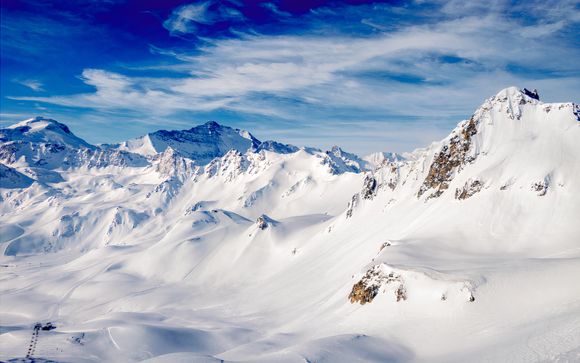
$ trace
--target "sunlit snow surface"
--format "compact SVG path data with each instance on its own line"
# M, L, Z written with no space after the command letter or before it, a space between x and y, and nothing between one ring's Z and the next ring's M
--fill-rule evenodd
M201 125L225 136L198 146L165 138L155 145L138 141L101 148L89 145L52 120L33 119L0 131L0 247L0 361L31 358L62 362L512 362L580 362L580 129L578 106L570 103L544 104L510 87L484 103L469 120L460 123L448 138L406 155L376 154L362 159L336 148L327 152L261 143L246 132L211 124ZM470 130L474 127L460 166L450 168L442 194L424 184L438 155ZM363 305L348 301L352 289L369 271L377 272L370 281L379 287L373 300ZM220 154L213 160L190 160L199 151ZM57 329L35 331L34 325L50 323ZM403 284L406 298L397 302L396 289ZM203 129L196 129L195 138L203 137ZM398 278L387 284L389 273Z

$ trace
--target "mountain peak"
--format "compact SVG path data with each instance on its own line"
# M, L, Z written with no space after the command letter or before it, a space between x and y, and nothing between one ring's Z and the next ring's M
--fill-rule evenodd
M51 129L55 130L58 129L62 130L65 134L71 134L70 129L66 125L59 122L53 119L47 118L40 116L34 117L9 126L6 128L11 129L16 129L25 128L38 130L41 129Z
M335 144L330 150L325 152L330 162L335 173L347 171L356 173L367 169L368 165L367 165L366 161L362 160L358 155L345 151Z
M260 145L260 141L248 132L244 130L236 129L227 126L221 125L215 121L209 121L201 125L195 126L186 130L161 130L150 133L142 137L126 141L119 145L120 149L134 152L146 155L153 155L163 152L170 147L181 155L194 160L200 164L205 164L216 157L220 157L232 149L244 152L250 149L255 149Z
M212 120L210 120L203 124L202 126L205 126L209 128L219 128L224 127L217 122Z
M9 141L17 141L40 142L67 145L73 147L78 147L93 148L95 147L73 134L66 125L53 119L37 116L9 126L0 130L0 141L6 142Z
M515 100L526 100L530 101L533 100L538 101L540 100L539 95L537 90L535 88L532 92L526 88L520 89L514 86L512 86L501 90L495 95L494 99L501 100L508 100L506 99Z

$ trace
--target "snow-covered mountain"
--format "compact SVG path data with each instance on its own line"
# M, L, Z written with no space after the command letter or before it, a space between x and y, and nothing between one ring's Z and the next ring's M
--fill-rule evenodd
M295 152L299 149L294 146L272 141L261 142L247 131L221 125L214 121L210 121L206 123L187 130L175 131L160 130L140 137L123 142L117 145L104 145L104 147L127 151L147 156L152 156L164 152L167 148L171 148L182 155L194 160L197 164L204 165L217 157L221 157L231 150L236 150L243 153L249 150L267 150L279 153L290 153Z
M4 143L9 142L29 142L47 144L54 144L65 145L76 148L93 148L93 146L74 135L67 126L54 120L41 117L29 119L0 130L0 142Z
M234 149L243 152L249 149L257 148L260 142L255 138L249 132L220 125L216 121L211 121L204 124L187 130L175 131L160 130L135 139L129 140L117 145L112 145L112 147L144 155L153 155L163 152L169 147L194 160L199 160L203 163L207 162L216 157L222 156L229 150Z
M499 361L522 362L575 361L580 351L580 288L576 281L580 271L580 199L580 108L574 103L542 103L536 93L511 87L486 100L469 119L460 122L447 138L403 156L381 152L362 158L336 147L326 152L268 141L262 143L249 133L212 122L183 131L159 131L116 145L92 146L73 135L67 127L52 120L34 119L0 130L0 249L2 262L0 360L23 357L30 341L33 356L60 361L353 362L432 362ZM36 321L44 327L50 321L57 329L34 329Z
M73 134L67 126L54 120L40 117L36 117L16 124L0 130L0 162L10 166L23 167L23 172L40 182L49 181L55 181L52 179L44 180L43 176L48 175L57 176L61 174L50 171L56 169L76 169L80 167L96 167L103 168L113 166L143 166L147 164L146 159L140 155L117 150L103 149L90 144ZM34 177L28 174L34 174L39 177Z
M363 156L362 159L366 162L367 168L371 170L379 167L390 162L401 161L406 158L402 155L397 153L391 152L376 152L368 155Z

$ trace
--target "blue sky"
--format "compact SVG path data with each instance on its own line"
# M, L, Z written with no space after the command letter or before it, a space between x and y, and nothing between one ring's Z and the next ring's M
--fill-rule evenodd
M286 0L272 1L82 0L76 1L8 0L1 2L1 117L3 126L36 115L51 117L69 125L74 133L92 143L116 142L159 129L184 129L209 120L247 129L259 138L327 148L336 143L348 150L362 154L374 151L409 151L443 137L461 120L468 117L482 101L508 85L538 89L543 101L580 101L580 3L576 1L450 1L428 0L373 2L362 1Z

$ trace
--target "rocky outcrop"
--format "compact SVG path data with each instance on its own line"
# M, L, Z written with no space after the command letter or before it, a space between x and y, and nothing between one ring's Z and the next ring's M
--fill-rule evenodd
M390 163L388 166L390 173L390 177L387 181L386 179L386 184L389 189L394 190L397 186L399 184L400 176L400 171L398 165L394 164L395 163Z
M217 176L223 177L227 181L233 181L238 176L244 173L249 167L250 163L245 155L236 150L232 149L226 153L223 157L214 159L208 164L206 166L204 170L205 175L209 178Z
M535 89L532 91L529 90L525 88L522 91L522 93L529 97L539 101L540 98L539 97L538 91Z
M448 189L455 172L459 171L464 165L473 161L474 157L469 156L469 152L472 142L472 138L477 132L477 123L473 117L463 125L459 132L450 139L448 143L443 146L439 152L435 155L430 167L428 174L418 192L417 197L420 197L429 190L434 190L427 198L439 197L444 191Z
M278 222L264 214L263 214L256 219L256 225L260 230L264 230L270 227L271 227L275 226Z
M378 184L376 179L370 174L366 174L363 183L363 187L360 194L363 199L371 200L375 196Z
M390 247L392 245L391 242L387 241L387 242L382 243L379 249L379 253L384 249L387 247Z
M362 305L372 302L377 295L381 287L388 284L398 284L398 285L395 291L396 301L406 300L406 291L401 276L394 274L394 272L385 273L383 265L376 265L369 269L366 273L353 287L349 296L350 303L358 303Z
M264 215L261 216L256 219L256 224L259 229L263 230L267 228L268 226L268 224Z
M531 190L537 192L537 196L542 196L546 195L549 187L549 179L545 179L544 181L532 183Z
M322 158L321 164L327 166L329 173L336 175L342 174L348 172L355 173L359 173L365 170L369 170L369 164L364 160L354 154L346 152L337 146L333 146L331 150L327 151L323 154L320 154L319 157Z
M193 175L196 171L196 169L194 161L184 157L171 147L167 147L167 149L162 153L156 155L153 159L155 170L160 174L167 177L174 177L180 179L184 179Z
M481 181L477 180L473 180L473 181L470 180L466 182L462 188L457 188L455 192L455 199L462 200L469 198L479 192L480 192L483 187L483 183Z
M359 203L360 198L360 194L358 193L357 193L352 196L351 200L348 205L346 212L346 217L347 219L352 217L354 210L357 206Z
M406 269L396 268L382 263L373 266L367 270L363 277L354 285L348 297L351 303L358 303L362 305L372 302L379 293L393 293L396 302L406 301L412 297L426 299L431 299L431 301L446 301L450 299L454 299L466 302L471 302L475 301L473 292L475 287L472 282L457 276L451 276L434 270L422 271L415 269ZM431 295L424 295L425 288L438 293Z
M367 286L363 280L361 280L355 284L350 294L349 295L349 299L351 303L358 303L362 305L372 302L372 301L378 293L379 286L373 285Z

